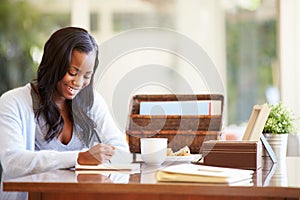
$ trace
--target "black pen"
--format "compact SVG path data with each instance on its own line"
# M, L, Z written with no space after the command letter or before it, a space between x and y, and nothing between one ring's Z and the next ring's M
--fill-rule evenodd
M98 133L97 129L94 129L94 134L95 134L98 141L98 143L102 143L102 142L98 134Z

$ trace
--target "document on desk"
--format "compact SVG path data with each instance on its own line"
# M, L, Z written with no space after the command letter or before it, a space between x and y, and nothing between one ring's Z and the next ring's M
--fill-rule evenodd
M156 177L157 181L168 182L186 182L209 183L226 184L230 185L234 183L240 182L244 182L251 183L254 171L252 170L248 170L229 168L218 167L202 165L188 164L180 164L178 165L174 165L170 166L160 169L156 172Z
M75 171L81 173L92 173L98 172L96 173L107 172L123 172L132 173L136 173L140 172L140 164L136 163L124 164L112 164L106 163L108 164L92 165L83 165L77 164L75 167Z

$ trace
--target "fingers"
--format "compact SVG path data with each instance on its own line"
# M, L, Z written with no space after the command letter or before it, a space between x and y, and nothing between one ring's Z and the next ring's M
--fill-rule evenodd
M94 165L96 165L104 163L108 163L114 154L115 150L115 148L114 146L101 143L90 148L88 151L84 152L80 152L78 156L77 161L79 164Z
M109 161L114 154L115 148L114 146L101 143L94 146L88 151L93 158L100 164L100 163L104 163L109 162Z

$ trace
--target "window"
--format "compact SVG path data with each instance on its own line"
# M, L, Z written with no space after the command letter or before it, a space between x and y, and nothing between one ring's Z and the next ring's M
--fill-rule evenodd
M226 46L227 68L227 90L228 114L228 123L239 123L248 121L253 105L258 104L262 104L268 101L275 101L272 99L266 99L266 92L278 91L279 85L279 81L277 51L277 7L275 0L270 0L266 1L244 1L239 4L231 5L230 9L226 9ZM271 97L276 98L276 96Z
M279 89L279 76L277 52L278 47L277 43L278 15L277 0L235 0L213 1L209 0L195 1L173 0L132 0L129 5L127 1L113 0L109 1L99 0L75 1L88 5L84 11L80 12L73 10L74 1L53 1L45 0L31 5L39 11L41 24L32 23L30 28L35 27L40 33L35 34L34 40L38 40L37 36L41 35L39 43L44 44L45 40L53 30L63 26L70 25L74 14L79 20L83 12L88 12L89 20L85 23L91 23L86 25L100 42L104 41L123 31L137 28L150 27L160 27L173 30L182 34L196 42L205 49L218 68L226 83L227 107L227 120L229 124L239 124L249 119L253 105L266 102L266 91L270 88ZM176 56L172 55L168 60L168 66L182 67L182 63L178 64ZM1 84L0 93L21 83L19 83L10 86L9 82ZM193 79L193 73L189 71L191 79ZM2 30L9 30L4 26ZM21 80L17 76L16 80ZM9 70L10 68L0 70Z

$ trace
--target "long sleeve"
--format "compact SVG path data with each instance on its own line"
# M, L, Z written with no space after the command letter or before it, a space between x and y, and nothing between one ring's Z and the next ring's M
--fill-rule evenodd
M67 151L45 150L35 151L35 137L36 123L32 106L31 87L29 83L26 86L9 91L2 95L0 99L0 159L3 170L8 177L15 177L34 173L38 173L56 169L68 168L75 165L80 150L76 151ZM113 145L122 153L128 153L129 149L125 134L120 131L115 124L103 99L100 94L96 93L93 107L91 112L91 116L97 124L99 135L103 143Z
M37 173L55 169L65 168L74 166L78 155L78 151L68 151L64 152L50 151L34 151L35 127L35 120L32 105L32 100L30 94L30 85L26 85L25 87L14 89L2 95L0 99L0 159L3 170L7 176L12 177L20 176L33 173Z
M125 152L129 152L129 147L127 142L125 133L121 132L120 130L115 123L103 98L102 97L99 93L95 91L95 96L94 105L92 109L92 115L94 119L97 124L97 128L101 139L104 143L113 145L120 149L124 150Z

